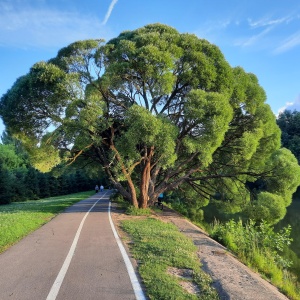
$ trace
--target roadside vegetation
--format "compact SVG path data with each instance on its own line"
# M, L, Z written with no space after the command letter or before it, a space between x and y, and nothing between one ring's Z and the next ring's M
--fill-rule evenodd
M123 229L128 233L132 239L132 252L135 258L140 262L139 273L147 289L147 294L150 299L206 299L208 300L219 299L217 293L211 286L212 279L201 270L201 266L196 252L197 248L192 241L179 232L176 226L172 224L166 223L150 217L145 217L145 219L135 219L123 221L122 224ZM188 292L182 287L185 283L189 283L189 287L194 285L194 294ZM186 274L182 276L175 274Z
M230 220L224 224L216 221L211 225L210 236L214 239L218 241L229 249L244 263L249 267L262 275L281 291L291 299L300 300L300 287L297 281L297 276L287 270L291 266L291 262L283 257L283 249L291 244L292 239L290 238L291 228L289 225L278 232L275 232L273 227L265 222L258 224L251 220L246 223L239 221Z
M296 300L300 300L300 287L296 277L289 269L291 262L282 255L285 247L288 247L292 240L290 237L291 227L289 226L283 228L277 232L274 231L274 227L266 222L256 223L252 220L246 222L230 220L226 222L222 222L215 220L211 225L203 221L199 222L188 218L195 224L207 231L211 237L222 244L238 258L242 262L256 272L260 273L265 279L269 281L290 299ZM173 265L173 261L177 260L172 257L185 250L176 245L177 239L168 232L169 228L168 224L151 219L151 210L136 210L124 201L121 196L115 195L113 201L118 203L120 209L125 209L126 214L135 215L144 215L148 217L145 220L135 219L123 222L123 229L130 235L133 240L132 249L135 258L142 263L139 271L146 284L147 290L152 297L152 289L157 293L150 299L166 299L158 293L163 293L164 285L161 290L156 285L160 280L154 280L160 276L170 278L166 270ZM208 292L211 283L208 279L201 282L195 282L202 288L201 284L205 285ZM166 262L167 266L163 266L160 270L158 274L155 273L156 263L163 264L161 260ZM177 268L190 268L194 271L188 263L184 266L175 264ZM214 299L201 294L201 297L196 299ZM199 259L196 259L195 264L196 268L199 268ZM187 211L182 209L181 213L187 217ZM173 299L195 299L193 298L176 298L175 295ZM178 279L173 278L174 281L178 283ZM196 273L201 277L202 273ZM187 293L187 297L193 297ZM176 251L172 251L173 246Z
M130 220L122 221L121 225L123 230L129 235L131 251L135 258L139 263L139 273L143 280L147 291L147 296L151 299L205 299L210 300L219 299L218 295L215 290L211 287L212 280L201 268L201 264L196 253L197 248L186 236L179 232L176 226L158 220L153 218L153 210L161 211L155 208L138 209L130 205L118 192L111 196L111 200L117 204L117 208L132 216L143 216L143 218L133 218ZM185 284L191 288L189 292L183 288Z
M31 200L23 202L12 203L7 205L0 205L0 252L1 253L24 237L52 219L56 215L69 206L83 199L85 199L94 193L92 190L87 192L84 192L61 196L47 198L40 200Z
M253 270L259 273L270 282L291 299L300 300L300 290L299 279L296 274L292 271L292 259L286 256L285 253L293 240L290 236L292 228L288 225L276 231L275 226L264 220L259 221L255 221L246 217L242 214L234 214L226 213L210 204L208 208L197 208L184 199L176 198L172 195L164 199L168 202L164 203L169 206L186 217L195 224L206 231L212 238L219 242L232 252L243 263Z

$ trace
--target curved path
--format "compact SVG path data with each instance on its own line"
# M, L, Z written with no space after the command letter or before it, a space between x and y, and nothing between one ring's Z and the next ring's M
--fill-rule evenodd
M95 195L72 206L45 225L25 238L5 252L0 255L0 300L14 299L19 300L72 300L83 300L95 299L108 300L145 299L134 273L129 259L125 257L125 264L122 250L111 221L109 211L109 192L95 194ZM131 273L127 272L131 267Z

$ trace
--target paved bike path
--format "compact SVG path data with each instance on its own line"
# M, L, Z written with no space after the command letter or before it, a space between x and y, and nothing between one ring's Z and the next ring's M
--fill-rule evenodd
M72 206L49 222L0 255L0 300L16 299L21 300L47 300L77 300L94 300L98 299L105 300L132 300L136 298L125 263L113 233L109 220L108 208L109 202L109 192L97 194ZM60 271L66 271L60 286L56 281ZM74 242L77 234L78 241L74 248ZM69 265L65 265L69 255ZM78 232L81 225L82 226L79 237ZM75 250L70 255L72 246ZM99 202L91 209L97 200ZM64 265L67 270L62 270Z

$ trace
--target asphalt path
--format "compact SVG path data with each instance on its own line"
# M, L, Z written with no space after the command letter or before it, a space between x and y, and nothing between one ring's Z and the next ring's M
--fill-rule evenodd
M109 201L110 190L93 196L75 204L43 226L0 255L0 300L7 300L15 299L20 300L91 300L121 300L145 299L138 282L129 259L122 249L122 244L118 238L111 220L109 212L110 208Z

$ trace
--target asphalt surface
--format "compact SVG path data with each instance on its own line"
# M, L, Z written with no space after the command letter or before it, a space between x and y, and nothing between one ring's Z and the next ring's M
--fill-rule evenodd
M109 202L109 192L95 194L95 195L72 206L49 222L0 255L0 300L47 300L91 300L102 299L100 300L130 300L136 298L125 263L114 236L109 220L108 208ZM64 271L64 276L57 280L58 274ZM87 213L98 200L98 202L87 215ZM65 263L69 258L69 265ZM77 236L77 245L75 241ZM72 246L74 251L71 251Z

